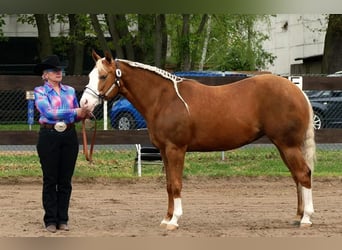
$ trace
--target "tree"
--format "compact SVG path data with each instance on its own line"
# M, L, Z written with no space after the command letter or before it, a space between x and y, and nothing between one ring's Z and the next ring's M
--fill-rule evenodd
M118 28L118 19L116 15L112 14L107 14L106 16L106 20L108 27L108 29L110 33L112 38L112 42L114 46L114 49L116 53L116 57L121 58L125 58L125 54L124 49L121 45L120 42L120 34Z
M94 29L95 35L96 35L100 45L100 47L103 51L107 51L110 52L110 49L108 44L105 38L103 30L102 30L100 22L97 15L95 14L89 14L89 15L91 22L92 25Z
M136 37L137 39L135 45L136 43L137 60L138 60L144 63L150 64L154 64L154 54L155 30L156 26L155 25L155 15L153 14L138 14L137 17L137 32Z
M207 64L211 69L227 71L228 70L258 70L264 68L268 64L272 64L275 58L273 55L265 51L262 46L262 42L268 38L267 36L255 29L255 23L259 20L267 20L268 17L263 15L247 15L241 14L237 15L229 14L223 15L213 15L213 25L211 33L211 38L209 43Z
M52 54L53 52L51 39L49 27L49 22L48 15L46 14L34 14L34 18L37 26L38 34L38 38L39 44L38 46L39 56L41 59L47 56Z
M158 66L163 69L167 65L176 65L175 70L209 69L214 70L253 70L261 68L275 59L272 55L263 50L261 43L268 38L256 30L254 26L255 22L266 17L258 15L241 15L221 14L217 15L199 14L91 14L57 14L51 15L41 14L33 15L20 15L19 20L33 24L38 30L40 46L40 58L52 53L57 53L69 61L69 74L82 74L83 55L86 48L87 41L97 40L98 46L92 47L111 52L114 56ZM55 23L62 22L69 25L69 32L53 38L50 35L49 26Z
M176 70L202 69L221 70L254 70L262 68L269 64L273 63L275 57L265 51L262 46L262 41L269 38L257 30L255 26L256 21L268 18L264 15L243 15L221 14L210 15L210 19L208 14L198 15L192 15L168 15L168 31L171 38L171 44L172 48L170 62L175 62L177 66Z
M204 64L206 57L208 46L211 30L211 15L204 14L202 18L201 24L197 32L197 34L201 34L204 31L206 22L207 22L206 33L205 37L204 38L202 50L201 57L198 70L199 69L201 71L203 70Z
M155 66L162 68L166 67L165 66L167 53L167 33L166 22L166 18L165 14L158 14L157 16L156 14L155 25L156 25L155 30L155 36L154 45L155 43L154 50L154 58Z
M50 14L52 15L44 14L25 14L18 16L18 22L27 23L33 25L33 27L37 27L38 35L38 42L37 46L40 60L49 55L54 54L58 54L61 58L62 61L67 61L68 65L68 74L83 74L84 51L87 40L86 33L89 33L90 21L88 16L83 14ZM59 34L59 36L52 38L50 32L50 26L56 23L67 23L69 26L69 32Z
M69 24L69 39L70 43L69 50L69 58L68 73L74 75L81 75L83 72L84 50L85 44L86 20L84 20L85 16L80 14L68 14Z
M4 35L2 27L6 24L3 18L5 16L4 14L0 14L0 41L7 39L4 37Z
M203 43L205 35L204 32L208 19L208 14L199 15L189 14L176 15L174 14L169 14L167 17L167 22L168 34L170 37L170 50L171 54L169 58L168 57L169 64L176 64L176 70L187 70L194 69L198 63L201 57L203 51L201 45Z
M330 74L340 70L342 70L342 56L341 58L342 50L342 14L330 14L329 16L328 25L325 38L323 58L322 65L322 73Z
M102 29L98 19L98 15L91 14L90 16L95 32L99 38L100 43L103 51L108 51L109 48L112 48L113 52L117 58L123 58L131 60L134 60L149 64L153 64L159 67L163 68L165 64L167 48L167 41L166 18L165 14L129 14L125 15L121 14L105 14L105 22ZM104 34L107 30L110 35L110 41L108 47Z
M183 69L181 70L189 71L191 68L191 63L190 59L191 55L190 42L190 14L183 14L182 17L182 27L180 35L178 39L179 47L179 58L182 60L179 60L179 67Z

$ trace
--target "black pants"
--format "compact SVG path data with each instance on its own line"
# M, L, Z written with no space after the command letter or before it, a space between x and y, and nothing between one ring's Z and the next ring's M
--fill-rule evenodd
M58 132L52 129L40 128L39 137L37 146L37 150L40 160L43 176L43 182L42 199L45 212L44 219L45 226L53 224L66 224L69 218L68 215L69 203L72 190L72 185L71 183L79 150L79 144L76 132L74 128L69 129L63 132Z

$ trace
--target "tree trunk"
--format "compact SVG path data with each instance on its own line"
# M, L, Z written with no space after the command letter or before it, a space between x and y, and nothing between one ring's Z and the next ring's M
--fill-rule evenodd
M106 14L106 19L109 31L111 35L113 44L114 45L115 53L116 53L115 57L120 58L125 58L125 55L123 47L120 44L120 34L116 24L119 21L115 18L117 17L113 14Z
M125 15L122 14L118 15L111 14L107 14L106 19L112 39L116 52L116 57L121 58L125 58L129 60L134 60L135 58L134 54L134 50L132 42L132 37L128 29L128 24Z
M76 14L70 14L68 15L69 21L69 36L72 42L71 47L70 45L69 57L68 74L73 75L81 75L83 72L84 51L84 47L85 33L84 24L81 22L80 15Z
M191 52L191 69L195 68L195 63L199 61L200 53L200 46L201 42L203 39L203 35L205 26L208 21L208 14L203 14L205 15L202 15L201 21L198 27L194 37L193 48ZM206 35L210 35L210 32L209 34ZM203 50L202 51L203 53Z
M126 56L127 59L130 60L134 61L135 59L135 53L133 43L133 39L131 33L130 31L129 33L129 25L124 14L119 14L121 15L116 15L117 22L116 24L119 31L119 33L124 42L124 48Z
M180 52L181 66L181 70L188 71L191 69L190 52L190 14L184 14L182 15L183 19L183 22L181 35L180 40Z
M52 54L53 52L51 38L50 34L49 25L48 15L46 14L34 14L34 17L36 22L38 33L38 43L39 41L38 47L39 55L41 60L47 56Z
M246 50L247 56L247 70L251 70L252 71L257 70L255 64L255 62L256 58L255 58L252 46L254 33L253 30L254 21L250 19L248 17L246 21L247 29L247 52Z
M211 28L211 16L209 15L207 20L207 24L206 35L204 41L203 47L202 49L201 58L199 66L199 70L202 71L204 68L204 66L206 58L208 47L209 40L210 36Z
M156 15L148 14L138 14L138 41L137 39L138 44L139 54L137 55L140 61L144 63L151 64L154 62L155 58L155 52L153 52L155 48L155 42L156 36L155 38L156 32Z
M342 56L341 58L342 50L342 14L330 14L328 24L327 30L325 38L323 58L322 65L322 73L329 74L342 70Z
M91 21L93 27L95 32L97 35L98 40L100 44L101 49L102 47L103 52L109 52L111 55L111 51L108 45L103 32L100 25L96 14L89 14Z
M167 38L166 21L165 14L159 14L161 15L156 15L156 19L155 38L154 61L156 66L160 68L165 68L166 57L167 49Z

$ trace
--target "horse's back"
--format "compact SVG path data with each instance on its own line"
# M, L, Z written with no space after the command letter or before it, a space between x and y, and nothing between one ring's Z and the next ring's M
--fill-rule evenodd
M272 140L289 137L292 141L296 140L300 141L306 130L309 119L308 106L309 105L302 91L294 84L285 78L273 75L261 75L242 80L231 84L216 86L206 86L193 82L189 82L189 91L185 88L181 89L181 93L188 104L190 113L189 117L191 121L191 142L189 147L195 150L202 148L206 150L215 145L214 150L223 149L232 149L249 143L257 139L263 135L267 135Z
M227 121L228 122L235 118L244 117L244 121L251 120L247 117L256 118L259 120L266 116L270 117L284 116L280 111L287 113L293 113L293 108L299 113L307 113L308 103L302 91L294 84L285 78L269 74L247 78L237 82L229 84L217 86L208 86L194 82L189 82L189 88L181 88L181 95L188 104L190 112L190 117L196 117L197 119L205 117L211 118L216 117L223 119L221 122Z

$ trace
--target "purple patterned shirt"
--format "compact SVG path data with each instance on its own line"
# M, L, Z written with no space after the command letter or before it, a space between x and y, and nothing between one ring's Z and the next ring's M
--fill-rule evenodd
M59 121L63 121L68 124L73 123L80 120L77 116L76 108L79 108L79 106L74 88L66 85L60 84L61 88L60 95L53 89L51 83L45 82L43 86L36 87L34 90L35 100L35 105L40 113L39 123L41 124L45 123L50 124L54 124Z

